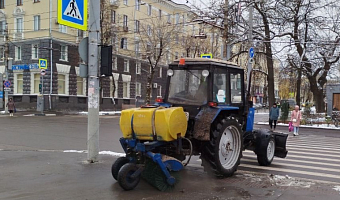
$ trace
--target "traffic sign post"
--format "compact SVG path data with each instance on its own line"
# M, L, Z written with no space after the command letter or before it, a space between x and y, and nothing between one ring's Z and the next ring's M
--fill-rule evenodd
M9 88L11 86L11 82L8 80L4 82L4 84L5 88Z
M47 59L39 59L39 68L42 69L47 69Z
M78 29L83 30L87 30L87 0L58 0L58 23L64 25L72 27Z

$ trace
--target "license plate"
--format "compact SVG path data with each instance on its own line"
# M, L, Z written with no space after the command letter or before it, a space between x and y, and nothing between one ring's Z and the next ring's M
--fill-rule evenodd
M185 112L185 114L188 122L189 118L189 112Z

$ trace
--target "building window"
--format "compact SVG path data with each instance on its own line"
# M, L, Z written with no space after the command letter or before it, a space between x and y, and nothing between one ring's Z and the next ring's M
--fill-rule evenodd
M179 44L179 38L178 34L176 34L175 39L176 44Z
M116 23L116 11L111 11L111 21L112 23Z
M6 21L0 21L0 34L4 35L5 34L6 26Z
M77 95L85 95L84 92L84 78L80 77L77 77Z
M161 98L162 94L162 86L160 85L157 90L157 96L160 96Z
M66 92L65 88L66 84L65 85L66 81L65 78L66 76L62 74L58 74L58 94L66 94Z
M34 31L40 30L40 15L36 15L35 17L34 15Z
M129 60L124 59L124 72L129 72Z
M21 46L16 46L15 49L15 60L21 60L21 54L22 56L21 52L22 54L21 50Z
M147 8L147 12L149 16L152 14L152 5L149 4Z
M128 27L128 17L129 16L125 15L123 17L123 27Z
M136 41L135 46L135 51L136 57L139 57L140 48L139 41Z
M17 6L22 6L23 4L23 0L17 0Z
M32 59L39 59L39 45L37 44L32 44Z
M60 60L67 61L68 61L68 46L63 45L61 46L60 47Z
M17 91L14 91L14 93L19 94L23 94L23 74L16 74L16 79L15 90Z
M163 70L162 67L159 67L159 78L163 78L162 77Z
M5 54L4 47L0 47L0 62L4 62L5 55L4 52Z
M41 77L39 73L35 73L37 74L34 74L34 84L33 82L34 88L34 92L33 90L34 94L39 94L40 92L39 91L40 77Z
M59 24L59 32L66 33L67 33L67 26Z
M128 0L123 0L123 4L126 5L128 5Z
M136 96L141 96L141 83L137 82L136 85Z
M168 14L167 19L167 23L171 24L171 14Z
M150 36L151 36L152 32L151 27L150 25L147 25L147 35Z
M34 0L34 3L36 3L40 2L40 0Z
M178 59L178 52L175 52L175 59Z
M112 66L113 64L112 68L113 70L117 70L117 57L113 56L112 59Z
M140 9L140 0L135 0L135 9L139 11Z
M129 86L130 88L130 83L128 82L123 82L123 98L130 98L130 89Z
M127 38L122 38L121 41L121 49L127 49Z
M159 16L160 20L162 16L162 11L163 10L159 9Z
M16 32L18 33L22 33L23 31L23 18L16 18Z
M178 13L175 15L175 21L176 25L179 23L180 17Z
M4 4L5 6L4 1L6 0L0 0L0 9L4 9L5 8Z
M135 22L135 32L138 33L140 32L140 22L141 21L137 20Z
M136 74L141 74L141 64L142 63L138 62L136 64Z

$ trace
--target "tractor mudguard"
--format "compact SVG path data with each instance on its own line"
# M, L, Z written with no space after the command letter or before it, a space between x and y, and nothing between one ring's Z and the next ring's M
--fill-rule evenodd
M272 132L266 129L261 129L259 130L254 130L253 132L255 140L255 149L254 151L257 155L260 154L264 152L266 152L267 145L270 139L270 138L274 137L275 143L275 153L274 155L278 157L285 158L288 152L286 149L286 143L288 135L283 133L276 132Z
M215 120L220 113L222 111L227 110L234 111L232 110L236 110L240 109L238 107L226 106L218 106L216 107L206 107L202 108L195 118L195 123L193 133L193 137L198 140L205 141L209 141L210 139L210 131L211 125Z

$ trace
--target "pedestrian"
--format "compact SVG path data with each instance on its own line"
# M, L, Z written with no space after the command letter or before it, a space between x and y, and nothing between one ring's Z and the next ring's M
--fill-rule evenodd
M278 108L276 103L275 102L271 108L270 107L269 116L269 121L270 129L275 131L277 122L279 115L279 108ZM274 130L273 127L273 121L274 123Z
M8 107L8 111L9 111L11 117L13 117L15 109L15 105L12 98L10 98L8 104L7 102L6 107Z
M300 112L299 107L297 104L292 112L291 117L291 121L293 125L294 129L294 134L293 132L294 136L300 135L299 134L299 129L301 118L301 110Z

